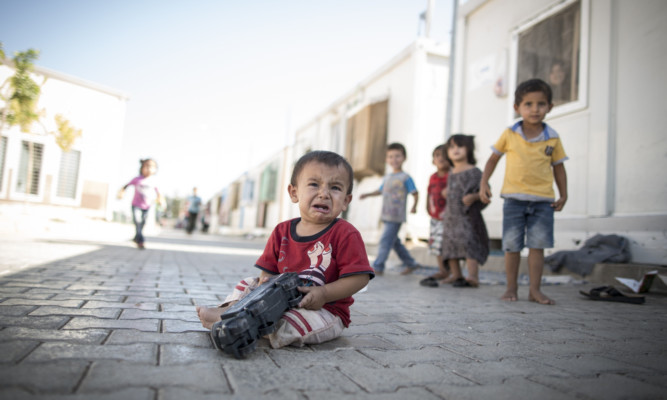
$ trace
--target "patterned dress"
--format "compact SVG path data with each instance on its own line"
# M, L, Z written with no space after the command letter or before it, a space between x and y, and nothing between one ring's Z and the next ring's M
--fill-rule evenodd
M486 205L478 201L468 207L463 204L462 199L465 195L479 191L482 173L479 168L475 167L458 173L449 173L447 189L447 206L443 214L444 229L443 234L443 245L442 255L443 259L461 259L470 258L478 261L481 266L486 262L489 252L489 238L481 211Z

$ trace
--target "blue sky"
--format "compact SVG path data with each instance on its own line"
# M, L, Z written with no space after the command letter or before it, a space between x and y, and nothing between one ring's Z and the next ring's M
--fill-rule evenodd
M417 37L420 13L426 9L427 0L285 0L277 1L147 0L0 0L0 39L9 57L15 52L32 48L40 50L38 65L113 88L129 95L125 125L123 155L118 166L121 180L128 180L136 174L139 158L150 156L158 160L162 189L168 195L187 195L195 185L203 197L209 197L245 171L273 154L293 137L293 132L388 61ZM439 41L449 41L451 0L436 0L432 36Z

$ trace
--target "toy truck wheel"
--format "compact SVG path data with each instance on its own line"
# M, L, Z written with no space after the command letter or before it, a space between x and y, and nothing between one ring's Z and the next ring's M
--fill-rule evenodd
M260 315L266 311L268 307L265 301L261 300L249 306L248 306L247 310L250 315L254 317Z
M281 289L286 292L288 293L293 290L297 287L297 284L293 281L287 281L285 282L281 282L280 285Z
M288 301L288 304L290 308L297 308L302 298L302 296L298 296L297 298L292 299Z
M277 325L271 322L259 328L258 331L260 336L264 336L272 333L276 330L277 326Z
M241 358L245 358L246 356L254 351L256 347L256 340L253 340L246 345L237 349L236 350L234 356L239 359Z
M225 324L228 332L230 336L236 337L245 332L249 330L249 325L246 319L239 319L232 321Z
M221 332L220 322L216 322L213 326L210 333L211 338L216 348L221 349L222 349L223 346L220 340L219 336L220 330Z

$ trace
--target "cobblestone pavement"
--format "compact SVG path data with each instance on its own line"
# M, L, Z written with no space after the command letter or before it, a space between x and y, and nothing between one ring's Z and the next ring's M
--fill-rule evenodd
M352 324L339 339L322 345L273 350L264 340L247 359L237 360L213 348L207 331L199 324L193 305L218 303L238 280L255 272L252 265L262 248L263 241L200 235L187 236L181 231L166 231L148 239L145 252L131 247L128 241L69 239L1 240L0 251L13 256L0 262L6 273L0 276L0 399L224 399L481 399L663 399L667 397L667 297L650 293L644 305L589 301L577 292L592 286L567 284L543 288L558 304L544 307L527 301L527 287L520 287L520 302L508 303L497 300L505 288L500 285L482 285L479 289L423 288L418 285L419 275L400 276L395 269L373 280L365 292L357 294L352 310ZM79 249L63 257L64 247ZM21 269L11 269L14 264L23 262Z

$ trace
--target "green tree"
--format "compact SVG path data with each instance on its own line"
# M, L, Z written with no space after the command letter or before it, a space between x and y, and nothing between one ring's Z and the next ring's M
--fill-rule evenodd
M42 86L46 81L46 76L41 85L35 82L30 75L34 72L34 62L39 58L39 51L32 49L21 52L15 52L12 63L7 62L2 42L0 42L0 65L7 64L14 69L14 74L6 79L0 86L0 133L7 127L19 126L22 132L35 134L32 128L36 122L43 127L43 134L54 134L56 144L65 152L70 151L76 140L82 135L82 130L75 128L61 113L55 116L56 131L48 132L43 123L44 110L38 110L38 104ZM32 176L31 170L33 155L33 149L32 142L29 143L28 181ZM29 181L26 185L26 192L30 187Z
M0 88L0 100L4 101L3 107L0 111L0 130L4 129L6 124L10 127L18 124L23 132L29 133L33 123L39 120L40 114L37 109L37 105L41 91L41 87L30 77L30 73L34 71L34 61L39 57L39 52L33 49L29 49L28 51L15 53L13 60L14 74L5 80ZM1 54L0 63L5 64L4 49Z

